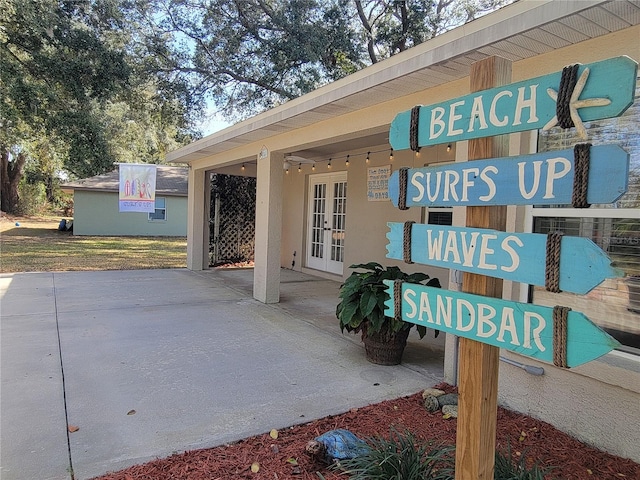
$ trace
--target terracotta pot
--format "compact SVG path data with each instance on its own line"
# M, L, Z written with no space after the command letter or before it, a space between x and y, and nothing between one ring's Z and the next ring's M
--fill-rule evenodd
M406 329L401 331L395 336L388 339L384 335L376 334L368 334L362 339L365 346L366 358L371 363L382 365L397 365L401 363L403 353L407 342L407 338L410 330Z

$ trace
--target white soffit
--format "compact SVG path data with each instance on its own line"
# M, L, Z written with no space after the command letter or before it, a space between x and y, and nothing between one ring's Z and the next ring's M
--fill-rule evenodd
M207 157L281 133L308 125L468 76L470 64L492 55L499 55L515 62L520 60L629 27L640 23L640 0L577 0L573 1L547 0L521 0L495 12L439 36L431 40L275 108L208 136L191 144L169 153L167 159L173 162L189 162Z

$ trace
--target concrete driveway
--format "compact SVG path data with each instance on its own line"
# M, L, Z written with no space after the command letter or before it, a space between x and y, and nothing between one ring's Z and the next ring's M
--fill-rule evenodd
M215 446L267 431L309 421L387 399L411 394L443 380L442 350L411 335L403 366L385 367L368 364L358 338L340 333L334 314L339 283L286 270L282 272L282 302L276 305L264 305L252 299L252 270L214 270L195 273L187 270L149 270L5 274L0 275L1 352L0 429L0 476L2 480L71 479L86 479L181 451ZM68 434L68 426L80 428Z

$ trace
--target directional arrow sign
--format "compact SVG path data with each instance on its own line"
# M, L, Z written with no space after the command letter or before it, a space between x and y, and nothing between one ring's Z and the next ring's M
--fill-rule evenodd
M401 318L405 321L442 331L502 348L547 362L553 362L553 308L486 297L466 293L449 291L417 284L403 283L402 288ZM567 366L574 367L595 359L620 346L618 342L597 326L580 312L569 311L567 322ZM395 317L393 286L393 281L384 281L391 300L386 301L385 315Z
M411 262L453 269L535 285L545 286L546 235L530 233L509 233L486 229L418 224L413 224L411 228L411 239L410 246ZM602 250L589 239L578 237L565 236L561 238L559 272L559 288L564 291L580 294L586 294L605 279L625 275L622 271L611 267L610 260ZM403 250L404 230L404 223L387 223L390 230L387 236L389 240L387 258L401 260L405 259Z
M420 147L529 130L549 128L556 125L556 100L562 73L556 73L474 93L434 105L420 107L417 119L417 145ZM578 131L584 133L582 122L619 116L633 103L636 83L638 63L628 57L624 56L579 66L578 75L585 83L579 81L574 91L575 97L569 105L579 121L575 122ZM394 150L410 149L411 111L404 111L396 116L390 127L389 140Z
M571 204L575 165L573 149L516 157L510 157L412 169L408 171L406 206L425 206L438 207L455 206ZM592 204L613 203L627 191L628 181L629 155L617 145L591 146L587 192L587 203ZM398 206L399 190L399 174L396 170L389 179L389 195L394 205Z

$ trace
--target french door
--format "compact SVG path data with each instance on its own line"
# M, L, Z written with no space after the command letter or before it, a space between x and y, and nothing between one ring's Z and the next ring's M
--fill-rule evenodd
M340 275L343 273L347 188L347 172L338 172L329 174L310 175L308 202L307 252L307 267Z

